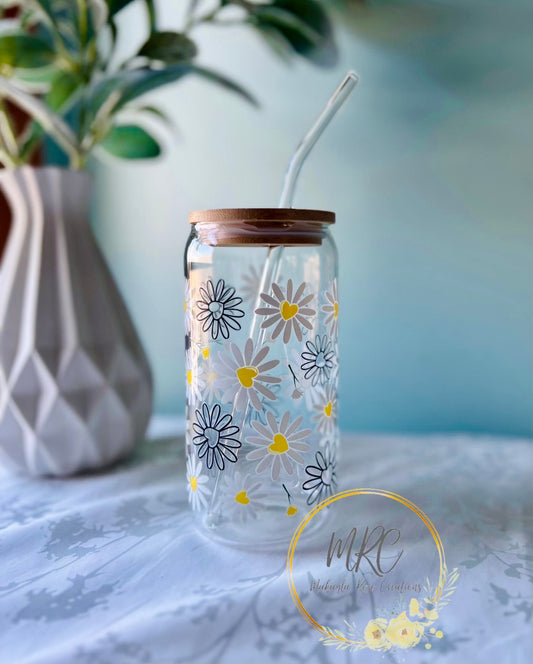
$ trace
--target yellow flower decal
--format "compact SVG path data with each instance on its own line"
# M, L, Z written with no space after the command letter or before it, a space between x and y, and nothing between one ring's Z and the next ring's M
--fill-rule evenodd
M385 631L387 627L387 620L380 618L376 619L370 620L364 630L364 637L367 647L373 650L383 650L388 649L390 645L385 637Z
M385 636L390 643L395 646L406 649L415 646L420 640L424 632L424 627L417 622L413 622L409 619L404 610L398 617L391 619L385 632Z

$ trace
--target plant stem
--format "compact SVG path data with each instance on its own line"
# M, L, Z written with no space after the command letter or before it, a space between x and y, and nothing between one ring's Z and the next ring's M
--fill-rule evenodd
M13 169L17 167L18 165L11 157L6 150L2 147L0 147L0 161L6 168ZM0 141L3 146L3 141Z
M15 162L18 162L19 150L14 128L12 124L7 110L2 99L0 99L0 134L2 138L2 141L6 151Z
M197 3L193 0L189 7L189 11L187 19L184 28L183 32L186 33L193 29L195 27L203 23L209 23L214 21L218 13L222 9L222 5L218 5L208 12L202 15L195 17L193 12L195 7Z

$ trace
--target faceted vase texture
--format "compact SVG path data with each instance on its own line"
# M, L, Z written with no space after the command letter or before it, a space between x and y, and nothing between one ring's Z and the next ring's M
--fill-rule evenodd
M26 168L0 172L0 185L12 211L11 229L0 263L0 462L30 474L60 476L101 467L127 454L143 436L151 412L152 381L148 362L127 310L89 227L88 215L91 180L89 174L53 168Z

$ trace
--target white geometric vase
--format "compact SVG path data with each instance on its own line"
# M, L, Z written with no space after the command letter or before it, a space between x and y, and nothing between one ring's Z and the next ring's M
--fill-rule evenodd
M16 171L0 170L0 185L12 211L12 225L0 263L0 462L34 475L65 476L82 470L102 467L126 455L143 436L150 416L152 401L152 381L148 362L128 312L92 234L88 221L91 178L87 173L60 169L24 167Z

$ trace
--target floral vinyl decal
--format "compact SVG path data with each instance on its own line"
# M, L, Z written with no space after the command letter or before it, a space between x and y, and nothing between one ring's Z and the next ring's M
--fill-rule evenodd
M186 354L185 360L186 376L186 396L190 403L194 403L202 399L202 395L206 386L205 380L203 376L203 372L198 363L193 360L192 355L193 351L189 350Z
M314 414L312 418L317 424L317 428L319 432L327 435L333 433L336 425L337 405L337 397L336 392L331 384L328 384L317 390L317 399L313 406Z
M316 310L307 306L314 298L314 294L304 295L306 282L301 283L297 290L293 293L293 282L289 278L285 292L278 284L272 283L272 295L261 293L261 298L267 306L256 309L255 314L266 317L261 326L263 330L275 324L272 334L273 341L283 332L283 341L286 345L290 340L293 331L298 341L302 341L302 327L312 331L312 324L308 319L316 315Z
M237 307L242 303L242 297L235 297L235 288L226 285L224 279L219 279L215 286L212 280L207 281L205 287L199 287L201 299L196 302L196 306L200 310L197 316L198 321L202 322L202 330L210 333L212 339L217 340L220 334L224 339L228 339L230 334L230 328L234 330L240 330L241 326L237 319L244 317L244 311Z
M210 490L206 485L208 481L208 477L202 473L202 462L191 455L190 455L187 461L187 482L188 498L193 510L198 510L203 508L207 508L207 500L211 494Z
M335 353L332 349L332 343L328 339L327 335L320 336L316 335L314 343L308 340L306 343L307 351L304 351L301 356L304 361L300 368L305 372L304 375L306 379L311 380L313 387L318 384L323 385L330 380L331 369L333 370Z
M336 490L337 485L336 480L336 469L335 456L331 444L327 442L324 450L316 452L315 457L315 464L306 466L305 471L309 478L302 484L302 488L310 493L307 499L307 504L310 505L317 503L332 495Z
M303 417L299 417L291 423L289 410L283 416L279 424L273 414L268 411L266 415L268 427L256 421L251 422L259 436L248 437L247 442L257 448L247 454L246 459L250 461L258 461L255 472L260 473L270 470L272 479L277 481L282 467L288 475L293 475L293 464L304 464L304 459L301 453L309 451L309 445L302 441L312 433L310 429L299 430Z
M216 386L222 391L222 402L233 402L236 410L245 409L248 399L255 410L260 412L263 408L259 396L275 401L276 396L266 385L271 384L277 384L281 382L281 378L270 375L271 371L279 364L279 360L266 360L270 349L267 345L259 349L254 349L253 341L249 338L244 345L244 352L240 351L236 344L230 343L230 353L218 353L215 369L218 376Z
M236 470L233 476L227 477L224 488L225 500L224 510L230 516L244 522L248 520L257 518L257 510L265 509L266 505L264 501L267 497L267 493L261 489L263 486L256 476L248 474L243 474Z
M241 442L233 436L239 433L239 427L231 424L233 417L229 414L221 414L221 407L217 404L210 410L208 405L204 403L201 410L195 410L196 420L192 426L196 435L192 438L197 450L199 460L205 457L207 469L211 469L215 463L219 470L225 469L225 461L232 463L237 462L237 456L234 450L241 447Z
M332 286L332 290L330 292L326 291L326 296L328 303L322 306L322 312L326 314L325 324L329 326L331 338L336 338L338 333L338 311L339 307L338 300L338 290L337 279L334 279Z

